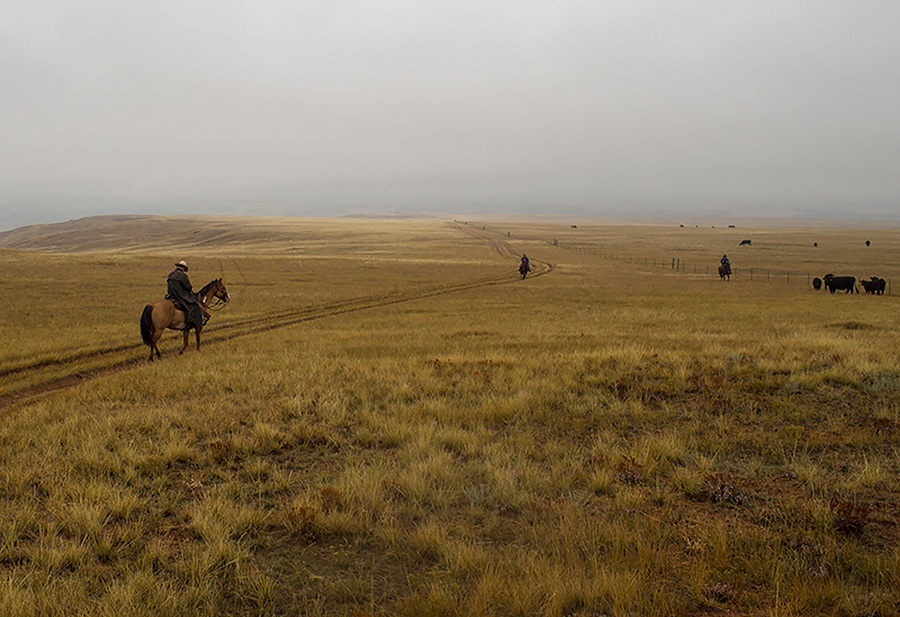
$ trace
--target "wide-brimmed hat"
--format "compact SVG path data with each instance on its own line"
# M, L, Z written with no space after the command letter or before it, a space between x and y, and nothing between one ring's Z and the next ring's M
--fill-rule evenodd
M181 260L175 264L176 267L180 267L184 269L185 271L189 270L188 264L183 260Z

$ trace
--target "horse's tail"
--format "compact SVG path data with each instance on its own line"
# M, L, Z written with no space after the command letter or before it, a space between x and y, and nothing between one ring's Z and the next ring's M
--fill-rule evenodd
M152 305L148 304L145 307L141 316L140 323L141 335L144 344L152 347L153 340L154 326L152 318L152 313L153 309Z

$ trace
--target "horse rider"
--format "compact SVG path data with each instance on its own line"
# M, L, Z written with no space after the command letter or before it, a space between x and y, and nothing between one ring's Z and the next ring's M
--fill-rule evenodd
M521 266L525 266L526 271L530 271L530 263L528 258L526 254L523 254L520 261L521 261Z
M723 271L726 275L730 276L732 271L730 262L727 255L723 254L722 258L720 260L720 276Z
M189 267L183 259L175 264L175 269L167 276L167 290L166 299L179 304L183 307L185 314L185 328L199 327L205 324L209 316L197 299L187 274Z

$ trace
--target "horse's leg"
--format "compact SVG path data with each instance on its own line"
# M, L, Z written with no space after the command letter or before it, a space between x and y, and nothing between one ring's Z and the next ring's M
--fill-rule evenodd
M174 308L171 302L166 300L160 300L151 304L152 308L150 323L148 325L148 336L145 341L150 348L149 360L152 361L155 353L156 358L161 358L161 354L158 347L158 343L167 326L171 323L172 317L174 312Z
M158 358L159 351L156 344L159 337L158 331L153 331L150 337L148 346L150 347L149 357L149 361L153 362L154 358L154 352L155 350Z
M188 345L189 339L190 328L185 328L183 332L183 346L179 353L179 355L183 354Z
M198 352L200 348L200 335L201 327L196 327L195 329L196 343Z
M156 358L161 358L161 354L158 348L158 342L162 336L163 330L162 328L157 328L154 332L151 341L150 359L152 362L155 351Z

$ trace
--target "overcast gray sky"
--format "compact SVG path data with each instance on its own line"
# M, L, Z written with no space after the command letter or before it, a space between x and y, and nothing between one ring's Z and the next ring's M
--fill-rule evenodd
M900 217L900 2L807 0L451 1L242 1L0 0L0 228L100 213L206 212L324 215L357 212L492 212L798 215Z

